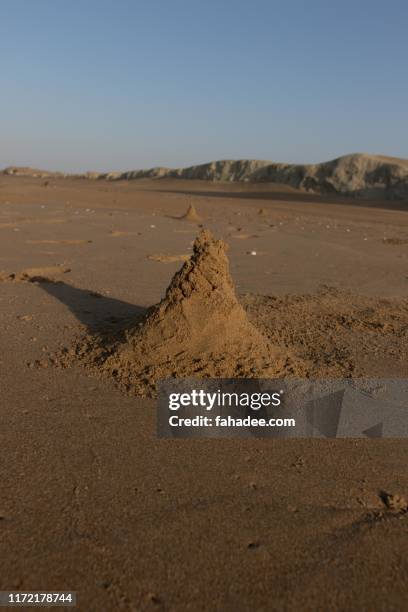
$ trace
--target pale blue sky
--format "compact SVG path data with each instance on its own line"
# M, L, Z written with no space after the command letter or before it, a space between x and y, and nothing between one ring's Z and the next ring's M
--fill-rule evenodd
M404 0L303 0L145 0L0 0L0 168L14 163L68 171L130 169L156 165L185 166L214 159L255 158L295 162L315 162L358 151L408 157L408 2Z

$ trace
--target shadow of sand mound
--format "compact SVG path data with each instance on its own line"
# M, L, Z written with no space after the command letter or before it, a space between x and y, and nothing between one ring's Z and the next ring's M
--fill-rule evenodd
M88 344L81 353L87 363L100 373L113 377L122 388L140 395L154 395L157 380L172 377L184 378L189 376L230 378L239 377L255 378L280 376L293 370L288 352L271 345L249 320L243 308L237 300L230 275L225 243L214 238L208 230L202 230L195 242L193 255L174 276L162 301L148 310L144 318L127 322L126 331L121 326L120 337L113 334L110 342L101 342L99 338L90 339Z
M80 323L86 327L88 332L101 334L106 333L109 337L109 330L111 325L115 325L115 332L118 333L117 326L119 322L132 321L143 316L146 312L146 308L125 302L121 300L106 296L91 290L79 288L62 281L53 281L49 279L43 279L43 282L39 285L42 290L66 306Z

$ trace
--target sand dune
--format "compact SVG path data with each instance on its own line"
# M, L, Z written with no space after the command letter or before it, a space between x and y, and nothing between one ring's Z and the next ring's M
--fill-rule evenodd
M355 197L401 199L408 197L408 160L398 158L357 153L343 156L330 161L316 164L289 164L260 160L223 160L177 169L162 167L122 172L101 173L95 172L73 175L79 178L110 180L125 180L173 178L212 181L253 183L268 182L284 184L300 190L315 193L351 195ZM28 168L9 167L4 170L5 174L11 175L41 177L62 177L67 175Z

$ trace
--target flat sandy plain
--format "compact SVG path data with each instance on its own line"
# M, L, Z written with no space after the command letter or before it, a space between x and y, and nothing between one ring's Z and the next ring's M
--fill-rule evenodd
M350 375L407 376L406 346L408 281L408 202L361 202L313 197L279 186L236 185L177 180L118 182L0 177L0 344L1 478L0 507L0 588L4 590L75 590L80 611L152 610L261 611L278 610L403 610L408 606L407 514L387 511L378 492L408 495L407 440L161 440L156 437L155 401L125 396L110 380L93 377L79 365L64 369L52 367L48 357L97 325L140 312L160 299L184 256L189 255L199 226L178 218L192 202L208 228L230 245L229 255L233 280L254 323L282 343L294 325L293 343L307 337L321 371L344 359ZM279 318L268 303L269 298L256 296L274 296L280 304ZM349 306L356 295L360 316L351 316ZM55 279L61 283L27 282L30 278ZM318 327L322 319L336 322L325 330ZM384 318L374 319L378 306Z

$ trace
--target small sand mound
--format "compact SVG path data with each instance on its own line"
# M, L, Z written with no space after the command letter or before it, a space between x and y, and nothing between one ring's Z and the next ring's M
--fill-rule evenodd
M408 502L406 498L401 495L397 494L392 494L382 491L380 494L380 498L386 508L392 512L397 513L408 513Z
M195 240L193 255L174 276L162 301L150 309L142 320L128 321L108 342L100 340L77 352L100 372L114 377L121 386L140 395L154 395L156 380L169 377L272 377L293 371L287 354L272 346L249 321L236 296L230 275L225 243L214 239L209 230L203 230Z
M189 208L188 209L185 214L180 217L180 219L186 220L192 222L200 223L202 220L193 204L190 204Z

